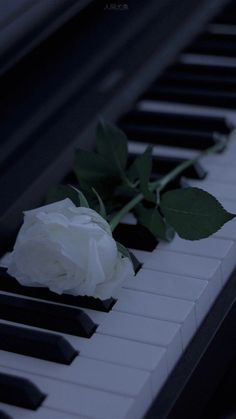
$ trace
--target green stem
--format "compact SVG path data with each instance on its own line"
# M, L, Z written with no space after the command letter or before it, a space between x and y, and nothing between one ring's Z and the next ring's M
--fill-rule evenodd
M165 176L157 181L150 183L150 188L151 192L156 190L160 192L166 185L180 174L185 170L194 164L198 161L203 157L207 155L215 153L222 150L225 145L226 141L222 141L218 143L199 153L194 157L192 159L186 160L179 165Z
M140 193L137 195L131 200L114 216L110 222L110 226L112 231L115 229L120 222L123 217L132 209L141 201L143 200L144 196L142 193Z
M150 191L155 192L153 191L159 192L170 182L183 172L185 170L190 167L204 156L215 153L222 150L227 142L222 140L222 141L218 143L199 153L194 157L192 159L186 160L180 164L174 169L162 178L158 180L151 183L149 187ZM114 216L110 222L112 232L118 225L124 216L128 213L140 202L144 199L144 194L140 193L131 200Z

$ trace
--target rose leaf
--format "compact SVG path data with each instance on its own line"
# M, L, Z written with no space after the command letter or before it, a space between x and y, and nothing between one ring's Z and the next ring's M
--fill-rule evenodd
M151 152L152 154L152 149L149 145L144 153L139 156L135 159L133 163L130 167L128 171L128 178L133 181L135 180L139 180L140 184L140 189L144 196L146 200L156 203L156 199L155 194L150 191L149 188L149 182L151 174L152 168L152 159Z
M151 208L145 208L143 205L139 204L135 209L136 217L137 215L138 222L148 229L155 237L161 239L161 240L170 241L174 238L175 232L172 227L169 226L163 218L160 213L157 207Z
M114 177L115 175L114 169L112 167L103 157L95 153L84 150L77 149L75 157L74 171L79 181L84 180L90 184L98 183L102 181L107 177Z
M125 172L124 170L127 163L128 153L127 138L124 132L112 124L106 122L102 120L98 123L96 135L97 144L97 150L100 156L101 156L112 165L119 175L124 176Z
M129 250L123 245L120 243L116 241L117 248L119 252L120 252L122 256L127 257L132 261L131 258Z
M66 198L70 198L73 203L77 206L81 205L80 204L78 193L69 186L67 185L60 185L50 190L48 194L47 193L46 202L47 204L63 200Z
M106 209L104 204L103 201L98 193L95 189L96 188L92 188L92 190L96 196L99 204L99 212L102 217L106 220L107 218Z
M169 191L162 195L160 206L162 212L168 224L169 224L173 227L180 237L189 240L197 240L205 238L216 232L218 230L228 221L234 218L236 216L226 211L217 199L210 194L198 188L188 188L180 189Z
M75 187L71 185L68 186L75 191L77 193L80 205L79 206L87 208L90 208L88 201L85 196L80 190Z

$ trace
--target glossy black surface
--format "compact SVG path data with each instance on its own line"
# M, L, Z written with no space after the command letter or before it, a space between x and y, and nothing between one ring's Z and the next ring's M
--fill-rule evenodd
M59 335L43 332L28 328L19 327L7 324L0 324L0 349L5 351L12 352L45 360L68 365L74 360L78 353L65 338Z
M136 275L142 267L142 263L140 262L139 261L136 257L132 252L128 252L130 253L130 257L132 261L134 270L135 272Z
M157 155L152 157L152 165L153 173L160 176L166 174L172 170L177 166L181 164L181 163L185 160L177 157L163 156L165 155L159 156ZM200 180L205 178L207 174L206 170L204 170L200 163L198 162L197 162L182 172L182 176L184 176L188 178L191 178ZM130 164L132 163L135 157L137 157L137 154L130 154Z
M185 148L203 150L214 145L222 140L223 134L218 134L217 132L199 131L192 129L184 129L172 127L160 127L153 125L129 124L128 123L121 126L123 130L131 141L140 141L143 143L147 143L155 145L161 144L162 145L177 147L183 147Z
M218 90L217 86L213 89L201 87L203 88L194 87L194 82L192 87L184 86L183 83L178 83L178 85L173 86L166 85L166 87L163 83L158 86L155 86L148 90L144 97L146 99L150 99L159 101L163 101L184 103L200 105L205 106L227 108L236 108L236 90L228 92L224 90Z
M27 287L23 286L14 278L7 274L5 269L0 267L0 290L3 291L21 295L29 296L37 299L41 299L66 305L70 305L72 306L92 309L94 310L107 312L111 310L115 302L113 298L102 300L96 298L84 296L74 296L66 294L59 295L53 292L46 288L40 287Z
M38 409L44 400L46 396L29 380L15 375L7 374L0 372L0 402L32 410Z
M183 83L185 87L193 87L201 89L205 88L214 90L219 89L228 92L235 90L236 86L236 79L232 77L220 77L214 74L214 66L211 67L212 76L202 75L200 70L198 74L196 68L196 74L185 74L187 73L179 74L168 73L160 80L164 82L162 83L168 84L169 87L174 86L174 87L179 83Z
M88 338L91 337L96 329L96 326L90 318L80 309L69 307L65 307L56 304L41 302L16 296L14 296L0 294L0 318L6 320L51 330Z
M236 34L216 33L205 32L197 38L195 42L188 48L188 52L192 53L201 54L212 55L232 57L236 57Z
M0 411L0 419L12 419L12 417L8 415L8 414L1 410Z
M226 5L216 17L215 16L214 23L225 24L236 24L236 4L234 0L226 2Z
M150 251L154 250L158 243L154 236L145 228L141 225L137 224L133 225L120 223L114 231L114 238L119 242L126 247L141 250Z
M191 130L203 132L211 132L230 133L233 128L232 124L224 117L210 116L202 114L199 115L169 112L151 111L143 111L134 109L123 116L119 121L120 126L127 124L139 124L147 126L153 125L157 127L170 127L185 130ZM169 77L174 74L180 77L183 74L188 74L192 75L189 67L195 67L183 64L179 64L171 67L164 72L164 76L160 77L159 80L165 77ZM205 66L197 66L196 71L193 75L197 75L201 74L201 68L203 67L202 73L205 73ZM212 66L211 68L211 78L216 74L212 74ZM236 70L235 72L235 78L236 76Z

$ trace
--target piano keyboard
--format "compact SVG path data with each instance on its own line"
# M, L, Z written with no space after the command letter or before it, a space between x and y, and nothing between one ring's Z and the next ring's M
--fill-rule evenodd
M198 329L235 268L236 262L236 223L234 219L211 237L197 242L188 242L177 237L170 243L158 243L150 252L142 242L130 250L142 264L135 280L125 283L116 302L105 310L77 307L68 301L50 301L27 295L20 295L13 289L0 291L0 419L140 419L144 417L150 406ZM236 21L224 11L222 21L219 16L207 27L205 32L180 56L178 62L168 69L145 93L136 104L135 109L121 118L120 125L129 135L129 149L132 154L138 154L144 150L148 142L154 145L153 152L157 159L162 159L163 173L173 160L189 158L224 136L229 143L222 153L204 158L201 162L201 170L178 180L179 184L198 186L217 196L227 210L236 213L236 174L235 163L236 141L236 115L233 109L236 104ZM124 230L136 221L129 215L124 221ZM87 321L85 329L80 316Z

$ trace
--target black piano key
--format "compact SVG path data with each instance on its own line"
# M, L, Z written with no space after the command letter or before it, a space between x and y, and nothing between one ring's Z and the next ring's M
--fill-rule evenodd
M4 411L0 410L0 419L12 419L12 417L11 417L6 413Z
M206 89L202 89L191 87L186 87L182 84L178 84L178 86L155 86L151 88L144 94L143 98L148 99L162 101L172 102L193 104L197 105L214 107L229 108L236 108L236 92L230 92Z
M130 250L129 252L130 256L133 266L135 273L136 275L142 267L142 264Z
M170 84L180 82L184 82L186 85L191 82L198 86L203 86L207 87L212 86L215 88L225 89L226 90L235 89L236 85L236 68L212 65L207 65L189 64L178 64L173 66L166 70L163 76L158 80Z
M46 303L24 298L7 295L0 295L0 318L11 321L46 329L70 334L83 337L90 338L95 331L97 327L89 317L89 316L79 309L70 307L66 307L51 303Z
M214 132L203 132L191 130L176 129L171 127L160 128L153 125L129 124L123 124L122 128L130 140L135 141L140 141L146 143L166 145L170 146L188 148L202 150L206 149L221 141L223 134L218 133Z
M207 88L207 89L211 88L215 90L218 89L229 92L236 89L236 79L224 78L218 77L214 75L210 76L204 76L200 75L194 76L186 75L186 76L182 74L180 77L179 73L177 76L173 74L165 74L161 79L160 77L160 81L166 83L170 87L175 86L177 82L183 82L185 87L190 87L194 86L196 88L201 88L199 89ZM211 72L214 72L213 68Z
M26 287L21 285L14 278L7 274L6 269L0 267L0 290L5 292L9 292L21 295L32 297L37 299L41 299L58 303L65 305L70 305L78 307L87 308L99 311L109 312L115 303L116 301L113 297L105 300L101 300L97 298L85 296L74 296L66 294L60 295L52 292L46 288L40 287Z
M154 173L162 176L168 173L174 169L184 161L184 159L175 157L167 156L160 156L156 155L152 157L152 169ZM181 175L187 178L202 180L207 176L207 172L201 165L198 161L191 166L183 171ZM128 163L131 164L138 155L136 154L130 154Z
M227 13L221 16L216 18L213 23L219 24L223 24L236 25L236 15L234 14Z
M59 335L15 326L6 324L0 324L0 350L17 353L22 355L34 357L36 358L67 365L71 364L74 359L78 354L78 353L65 338Z
M227 66L223 65L211 64L201 63L203 64L187 63L177 62L166 69L164 73L168 75L170 74L179 75L181 78L181 74L192 76L197 76L197 75L209 77L216 77L224 79L230 78L231 79L236 79L236 66Z
M32 410L37 410L40 406L46 397L30 380L13 375L7 374L0 372L0 402Z
M122 124L131 124L154 125L158 127L171 127L184 129L189 130L189 129L198 131L211 132L219 132L225 134L229 134L233 129L233 125L227 119L223 117L219 117L202 115L181 114L175 113L147 111L133 110L125 115L120 121L119 125L122 127Z
M133 225L129 224L120 223L114 231L113 235L116 240L126 247L141 250L149 251L153 251L157 246L158 242L155 238L146 228L141 225L137 224Z
M191 53L222 56L236 57L236 35L232 34L218 33L205 32L205 33L199 36L190 47L187 48L186 52Z
M236 5L234 1L229 1L231 2L228 2L222 11L215 17L214 22L214 23L227 24L236 24Z
M164 175L168 173L174 169L176 167L182 163L183 163L184 159L166 156L157 156L153 157L153 170L155 173L159 173L160 175ZM194 179L203 180L207 175L207 173L203 168L199 162L196 162L196 163L185 170L183 171L181 176Z
M153 158L152 173L149 180L153 181L160 180L163 176L164 174L169 172L172 169L177 166L169 165L167 166L170 170L166 171L165 162L162 166L163 171L160 170L162 164L158 165L162 158ZM188 174L194 173L194 177L196 178L196 173L193 169L193 172L190 172L184 171L181 175L177 176L165 186L161 192L161 194L162 194L170 190L177 189L182 187L182 182L181 180L183 176L186 177L191 177L185 175ZM203 179L206 175L207 174L203 171L198 172L203 176L201 177L197 177L197 179ZM124 196L124 198L124 203L127 203L127 198L126 201ZM169 164L168 156L166 160ZM178 159L182 162L184 160L180 159ZM150 205L147 202L146 205Z

